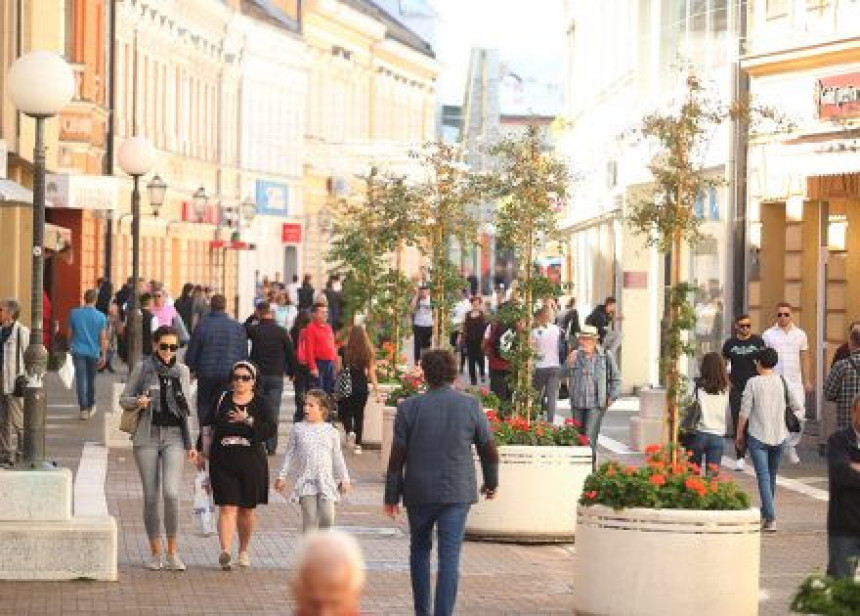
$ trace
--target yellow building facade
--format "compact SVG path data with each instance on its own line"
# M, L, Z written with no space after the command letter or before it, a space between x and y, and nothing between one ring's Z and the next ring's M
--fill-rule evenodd
M303 4L303 31L310 59L305 150L304 192L305 272L311 275L317 288L324 283L329 267L325 260L334 215L339 201L362 189L358 177L367 173L372 165L407 175L419 173L408 153L435 139L436 79L440 69L430 45L366 0L310 0ZM406 270L418 270L418 260L413 254Z

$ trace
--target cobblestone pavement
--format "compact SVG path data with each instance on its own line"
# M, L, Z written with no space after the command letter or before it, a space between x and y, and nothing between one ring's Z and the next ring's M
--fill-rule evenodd
M218 539L193 536L190 517L193 468L186 468L182 508L185 513L180 550L189 568L186 573L148 572L141 567L148 550L141 514L142 493L130 449L110 450L106 492L109 511L119 521L119 583L0 583L0 615L133 614L286 614L291 610L287 583L299 534L300 513L276 493L268 506L259 508L259 526L251 546L252 570L224 573L217 568ZM458 614L571 614L574 589L572 574L573 545L530 546L467 542L463 551ZM404 516L394 522L379 515L383 488L379 452L366 451L362 456L348 455L347 461L356 481L356 488L338 510L337 524L357 536L364 550L369 574L364 611L369 614L411 614L411 597L408 567L408 538ZM761 615L787 615L790 596L803 577L826 561L825 502L782 488L777 498L780 532L762 539ZM49 451L59 464L76 470L84 443L101 440L99 420L79 421L73 393L62 388L52 374L49 386ZM820 483L824 469L811 452L801 454L812 461L788 472L826 491L826 483ZM610 412L606 432L620 437L628 415ZM99 376L99 411L109 408L110 376ZM745 488L756 493L752 477L739 475ZM280 429L286 434L290 424L283 422ZM714 575L732 575L729 570ZM285 409L293 404L285 398Z

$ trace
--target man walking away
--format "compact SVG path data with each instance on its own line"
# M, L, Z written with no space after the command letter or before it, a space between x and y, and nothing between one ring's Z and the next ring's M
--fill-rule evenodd
M315 291L311 281L311 276L305 274L302 285L297 291L298 297L298 309L301 311L309 311L313 308Z
M606 298L604 304L598 305L586 319L585 324L595 326L598 332L598 339L601 345L604 345L608 332L612 328L617 306L616 299L610 296Z
M829 479L828 528L828 544L829 560L827 574L834 577L845 578L854 578L860 562L860 397L856 397L852 403L850 425L839 430L829 438L827 448Z
M735 335L724 342L722 349L722 355L729 365L731 386L729 396L729 402L733 425L733 438L737 444L737 430L743 392L749 379L757 375L755 360L759 352L766 346L764 340L759 336L751 333L751 321L748 314L741 314L735 318ZM746 451L736 447L736 456L735 471L744 471ZM741 441L746 444L748 440Z
M410 530L410 566L415 614L422 616L447 616L453 613L457 595L459 561L468 511L477 498L478 491L471 446L476 446L481 463L484 483L480 490L489 500L495 497L498 484L498 455L488 423L477 398L453 390L451 386L458 374L454 355L448 350L431 350L423 354L421 363L429 389L427 393L407 399L399 404L395 420L393 443L386 478L384 513L393 518L398 512L401 499L407 510ZM431 552L434 526L438 543L438 563L435 608L431 590Z
M550 425L554 422L560 384L559 373L561 365L561 342L562 332L560 328L552 322L552 308L544 307L537 314L537 327L531 332L531 342L537 356L533 378L533 384L540 394L541 404Z
M806 393L812 392L814 388L811 361L806 333L792 322L792 307L786 302L782 302L777 305L777 320L774 326L764 332L762 338L767 346L777 351L779 359L775 372L784 378L801 408L805 406ZM795 446L799 443L800 433L791 437L785 447L785 452L790 462L797 465L800 461Z
M433 311L430 296L430 292L428 286L422 285L419 289L418 294L413 298L412 305L413 317L414 361L417 365L419 361L423 350L429 348L432 343L433 329Z
M29 342L30 330L19 322L20 306L16 300L8 299L0 303L0 464L12 466L23 454L23 399L21 391L15 392L16 380L25 374L24 354ZM17 444L13 443L13 438L17 438Z
M210 303L210 312L199 322L192 335L184 360L194 376L198 379L197 400L198 417L201 422L206 418L218 394L229 386L233 366L236 362L247 359L248 344L244 327L226 314L226 298L220 294L212 295Z
M106 362L107 338L107 317L94 307L98 296L97 290L91 289L84 293L84 306L72 310L68 319L69 334L71 341L71 351L75 372L76 389L80 412L80 420L86 420L93 416L95 409L95 384L96 372Z
M837 362L832 368L826 380L824 387L824 395L828 401L836 403L836 430L843 430L850 427L852 419L852 407L855 399L860 393L860 327L851 330L849 337L849 347L850 353L848 357Z
M304 359L309 369L311 380L311 388L319 388L329 394L334 393L335 365L337 356L334 333L328 322L328 307L322 303L316 303L313 307L310 323L305 330Z
M272 415L272 422L278 427L285 373L292 379L294 375L295 356L293 345L286 330L276 323L271 306L265 301L257 305L260 316L259 323L250 327L248 331L248 336L251 343L250 359L258 367L260 376L258 382L261 395L268 401L268 407ZM269 456L274 455L277 448L277 431L274 436L266 441L266 449Z

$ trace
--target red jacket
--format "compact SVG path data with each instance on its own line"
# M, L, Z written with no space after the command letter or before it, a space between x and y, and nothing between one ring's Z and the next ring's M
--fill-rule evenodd
M335 361L337 357L335 345L335 339L333 331L329 324L320 324L314 321L304 328L300 334L303 360L312 371L316 369L316 361L323 360Z

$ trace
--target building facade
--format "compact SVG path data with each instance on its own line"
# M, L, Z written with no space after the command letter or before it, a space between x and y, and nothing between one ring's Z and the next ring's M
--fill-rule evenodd
M860 3L845 1L759 1L749 3L749 42L741 65L750 78L750 91L755 100L781 111L791 128L778 131L757 130L750 139L747 182L749 187L749 265L748 286L750 311L757 330L772 325L777 301L788 301L794 308L796 322L807 332L816 367L817 402L821 401L821 386L836 347L846 340L849 323L860 317L860 149L860 38L857 26L860 21Z
M407 175L419 173L409 153L435 138L436 93L435 82L439 67L430 44L397 21L369 0L309 0L303 3L302 25L310 59L305 150L303 232L305 273L311 275L317 288L324 283L329 268L325 258L338 202L362 190L358 177L367 174L372 165ZM413 254L406 269L418 271L418 262Z

